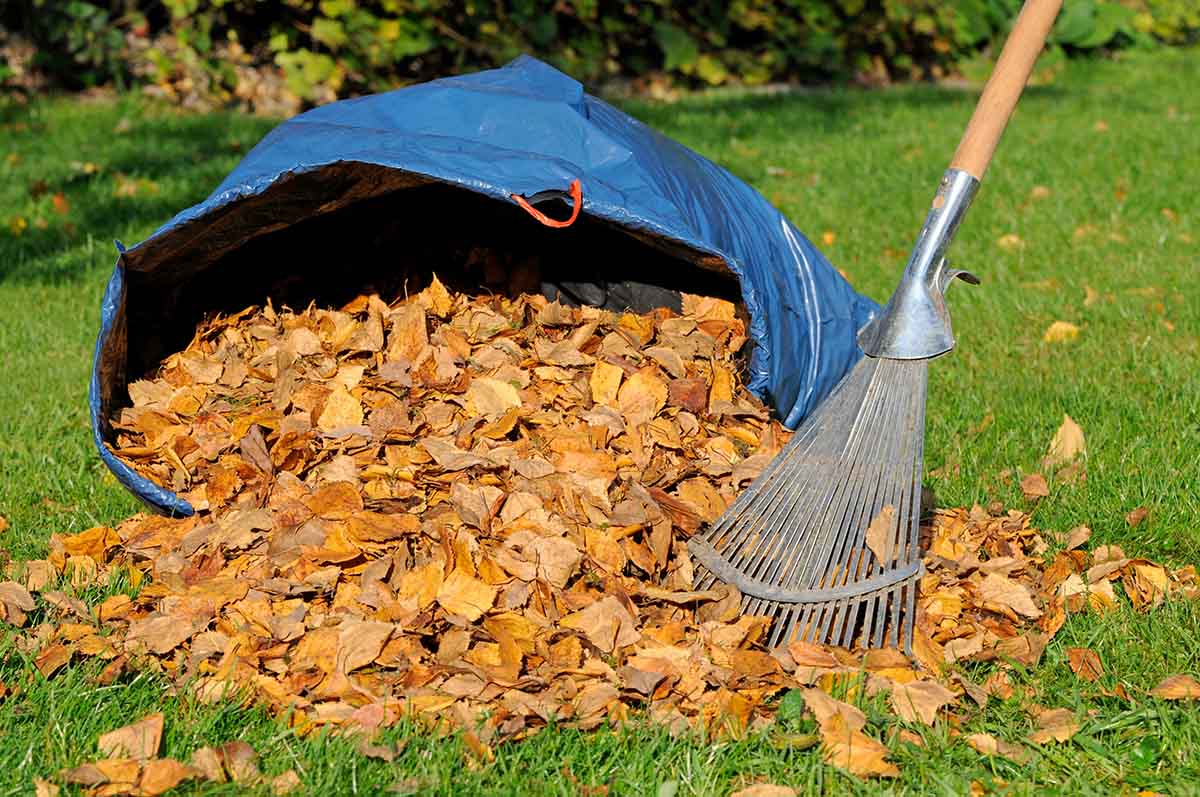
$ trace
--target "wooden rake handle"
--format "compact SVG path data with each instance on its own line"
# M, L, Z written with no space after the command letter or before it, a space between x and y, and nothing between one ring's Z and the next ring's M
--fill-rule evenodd
M967 172L978 180L982 180L1001 136L1015 107L1062 4L1062 0L1026 0L1012 31L1007 40L951 162L949 167Z

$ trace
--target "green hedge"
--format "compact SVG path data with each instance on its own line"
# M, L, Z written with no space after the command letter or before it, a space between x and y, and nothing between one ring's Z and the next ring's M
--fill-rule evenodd
M686 4L659 0L491 0L40 0L10 0L0 4L0 25L35 44L35 67L67 87L105 83L157 85L168 93L200 92L219 100L246 97L253 74L280 73L292 95L313 103L503 63L523 51L534 54L591 84L624 77L648 84L760 84L772 81L884 80L935 77L968 66L1005 34L1020 0L694 0ZM1063 54L1194 41L1200 28L1200 4L1195 0L1067 0L1052 43Z

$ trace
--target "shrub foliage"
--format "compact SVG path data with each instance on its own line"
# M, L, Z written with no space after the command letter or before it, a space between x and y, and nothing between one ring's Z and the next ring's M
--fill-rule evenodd
M244 92L245 69L275 66L293 95L311 103L503 63L521 52L533 53L591 84L617 78L696 85L861 79L872 81L938 76L970 62L1006 33L1021 0L693 0L685 4L662 0L264 0L11 0L0 4L0 26L35 44L34 66L64 85L201 82L205 91L228 99ZM1200 6L1193 0L1067 0L1052 42L1064 54L1192 42L1200 28Z

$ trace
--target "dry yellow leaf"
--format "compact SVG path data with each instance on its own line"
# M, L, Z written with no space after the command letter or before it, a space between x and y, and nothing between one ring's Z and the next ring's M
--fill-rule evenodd
M1062 423L1052 439L1046 459L1047 464L1052 467L1069 462L1082 453L1086 452L1084 433L1077 423L1068 415L1064 414Z
M897 767L886 760L888 749L880 743L847 724L845 716L839 713L832 716L821 727L825 762L861 777L897 777L900 773Z
M876 560L885 566L889 566L894 558L894 541L896 529L895 516L895 506L888 504L871 520L866 531L865 540L867 546L875 556Z
M793 788L775 784L767 784L756 784L739 790L730 794L729 797L797 797L797 793Z
M1080 726L1071 710L1062 708L1043 711L1037 718L1038 728L1029 736L1029 740L1037 744L1046 744L1053 741L1062 742L1067 741L1078 732Z
M97 739L97 745L100 751L110 758L131 758L146 760L155 757L160 747L164 723L164 716L160 711L149 715L135 722L102 735Z
M362 425L364 416L361 404L344 386L338 385L329 393L324 406L316 425L323 431L330 431L347 427Z
M1098 655L1091 649L1075 647L1067 647L1067 652L1070 669L1082 680L1090 682L1094 681L1104 674L1104 668Z
M909 722L921 722L932 727L938 711L944 706L956 701L955 693L935 681L925 680L892 686L890 697L891 705L898 716Z
M1011 760L1017 763L1022 763L1028 759L1029 754L1027 750L1019 745L1004 742L989 734L983 733L975 733L965 737L967 743L979 753L990 756L1000 756Z
M598 360L594 366L589 381L592 397L594 403L609 406L616 406L619 388L624 374L623 369L604 361Z
M1185 674L1177 674L1166 677L1150 690L1150 694L1156 697L1167 700L1200 700L1200 683L1190 676Z
M138 793L148 797L165 793L185 780L199 777L199 771L176 760L168 758L166 759L157 759L145 762L138 785Z
M991 573L986 576L978 587L978 594L984 600L1005 606L1026 617L1035 618L1042 616L1043 612L1035 603L1028 587L1014 580L996 573Z
M456 568L438 589L436 600L446 611L460 616L470 621L475 621L493 607L497 592L496 588Z
M572 628L582 631L593 644L604 652L609 653L637 642L641 637L634 617L616 597L608 596L591 604L585 608L560 620L559 625L568 628Z
M338 628L338 636L336 660L339 672L348 673L367 665L379 656L388 640L395 631L396 627L390 623L347 619Z
M1060 343L1073 340L1078 337L1080 330L1078 326L1072 323L1059 320L1061 321L1054 321L1046 330L1043 336L1043 341L1047 343Z
M498 417L510 408L519 408L522 402L517 388L511 384L499 379L487 377L473 378L466 392L467 407L476 414L489 418Z
M651 366L647 366L637 371L620 386L617 398L617 405L629 428L636 429L656 416L665 406L668 393L668 386L658 374L658 368Z

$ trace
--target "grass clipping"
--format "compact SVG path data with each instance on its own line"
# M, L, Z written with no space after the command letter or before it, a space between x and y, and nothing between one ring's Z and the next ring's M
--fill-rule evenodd
M723 510L785 443L789 435L737 381L734 355L746 341L744 325L727 302L685 295L682 313L623 314L551 304L538 296L474 298L449 293L435 280L424 292L390 305L371 295L337 310L254 308L204 324L186 350L167 358L155 378L130 384L131 405L114 418L116 454L141 474L184 495L198 512L187 520L138 515L118 525L52 538L50 557L17 567L18 580L0 584L0 617L20 627L40 596L54 620L30 629L21 642L46 677L77 656L109 660L99 680L112 683L127 668L157 670L204 701L248 697L287 715L301 733L328 726L370 732L408 715L442 730L462 729L485 760L496 741L525 737L551 723L585 729L626 720L636 709L669 726L738 734L770 722L782 694L794 689L818 723L826 761L860 775L898 774L859 708L830 696L852 681L884 693L902 720L925 724L1006 688L1002 677L977 686L945 668L956 661L998 658L1033 666L1070 611L1106 611L1117 602L1116 581L1139 609L1155 605L1174 590L1194 591L1194 570L1170 571L1110 547L1085 553L1086 529L1049 542L1019 512L939 511L926 531L926 574L921 581L915 663L896 651L854 652L797 642L773 652L762 648L768 619L741 616L735 588L694 591L686 538ZM135 586L90 606L73 596L83 587L123 583ZM1047 563L1050 542L1065 548Z

